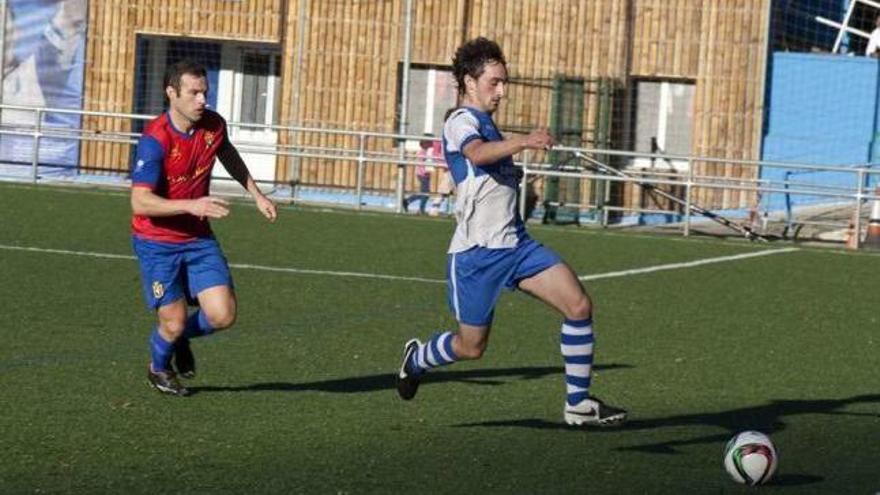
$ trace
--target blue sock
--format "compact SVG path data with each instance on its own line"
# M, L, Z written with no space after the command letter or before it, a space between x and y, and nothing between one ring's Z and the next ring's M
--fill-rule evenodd
M182 337L186 339L202 337L213 333L214 329L207 320L207 318L202 310L198 310L188 317Z
M458 359L452 348L452 332L448 331L443 333L438 333L434 335L426 342L420 345L418 349L413 355L412 360L410 364L412 368L422 371L436 367L448 365L457 361Z
M170 362L174 347L174 343L166 341L160 334L157 327L150 335L149 344L151 352L152 368L155 371L168 371L170 368Z
M561 330L561 351L564 359L568 405L576 405L589 397L589 389L591 381L591 371L593 360L593 345L594 341L591 318L583 320L565 320Z

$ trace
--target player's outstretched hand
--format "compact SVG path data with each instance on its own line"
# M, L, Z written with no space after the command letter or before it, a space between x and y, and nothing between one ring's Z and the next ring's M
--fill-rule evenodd
M191 214L192 214L200 218L222 218L229 215L228 202L219 198L210 196L206 196L193 201Z
M528 149L541 149L548 150L555 144L553 138L546 129L538 129L524 137L524 141L523 145Z
M255 197L255 201L258 209L270 222L274 222L277 217L277 213L276 206L273 201L264 195L260 194Z

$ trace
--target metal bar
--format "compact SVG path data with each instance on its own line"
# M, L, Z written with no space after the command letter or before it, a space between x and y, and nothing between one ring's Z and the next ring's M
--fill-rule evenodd
M7 13L8 6L6 0L0 0L0 58L0 80L2 80L6 74L5 66L6 62L6 24L8 12ZM3 100L3 91L0 89L0 104Z
M853 231L853 240L854 248L858 249L860 245L861 227L861 208L863 197L863 184L865 184L865 175L860 171L858 183L858 191L856 197L855 215Z
M688 160L688 176L686 185L685 206L685 222L683 235L687 237L690 235L691 221L692 190L693 174L693 160Z
M849 22L853 12L856 0L850 0L845 16L842 22L843 26L849 26ZM840 30L835 40L833 47L832 53L837 54L844 34L845 30Z
M817 16L813 19L822 24L839 29L843 29L848 32L858 35L865 38L870 38L870 34L864 31L844 25L835 21L819 16Z
M411 59L412 31L412 0L406 0L405 7L405 21L403 69L401 95L401 103L399 125L399 134L406 134L407 124L407 117L409 98L409 82ZM397 179L397 209L398 213L404 213L403 203L404 195L404 188L406 176L406 168L399 165ZM399 157L402 161L405 156L405 141L401 139L398 143L399 147Z
M801 163L729 159L699 156L662 154L588 148L578 148L563 146L556 146L552 149L559 151L563 151L572 153L577 152L588 155L596 154L640 158L651 158L661 160L685 162L691 158L702 162L759 166L782 168L790 168L804 170L830 170L827 166L805 164ZM851 167L842 166L832 168L836 171L857 173L858 168L863 168L867 164L858 164L858 167Z
M760 240L766 242L769 240L762 235L755 233L750 227L740 224L700 206L690 203L688 209L708 218L717 223L743 234L748 240ZM657 188L643 180L638 180L634 182L644 189L648 189L655 194L681 205L686 204L680 198ZM603 172L609 172L620 177L628 177L624 172L616 169L580 153L576 152L575 155L582 159L592 163Z
M669 215L674 215L678 213L676 211L644 208L626 207L621 207L609 206L608 209L612 211L628 212L643 213L658 214Z
M805 220L795 222L796 225L811 225L815 226L836 227L848 227L850 223L846 222L828 222Z
M853 164L853 166L843 166L833 167L801 163L729 159L710 157L697 157L690 155L673 155L645 153L604 149L578 148L559 146L553 150L572 152L576 151L586 154L600 154L636 158L651 158L674 161L680 161L697 160L708 163L721 163L760 167L771 167L787 169L796 169L800 172L818 171L842 173L858 173L859 168L869 168L880 165L876 164ZM402 134L393 134L369 131L355 131L294 126L287 126L256 124L246 124L234 122L228 122L229 127L245 127L289 132L318 133L329 135L351 136L356 137L362 135L379 138L420 140L425 136ZM83 110L0 104L0 109L36 111L41 110L45 112L147 120L154 119L155 115L132 114ZM540 164L533 164L532 169L538 168ZM749 179L737 179L743 181Z
M363 179L365 159L364 150L365 152L365 142L366 138L363 136L359 136L359 153L357 165L356 194L356 210L362 210L363 183Z
M555 206L565 206L577 208L582 208L586 209L595 208L599 205L592 203L577 203L565 202L553 201L549 201L544 204ZM657 210L658 212L669 213L669 212L662 210Z
M785 217L786 229L792 229L794 224L793 219L791 196L790 193L786 192L784 196L785 212ZM790 189L788 180L790 172L786 172L785 174L784 189L789 190Z
M42 111L38 110L35 114L35 121L33 137L34 139L32 153L32 176L31 178L33 183L37 183L39 176L38 172L39 160L39 154L41 135L41 131Z
M601 224L603 228L607 227L609 224L609 212L608 205L610 196L611 188L611 182L606 180L607 181L602 181L605 193L601 207L602 207L601 212L602 217Z
M530 154L525 152L524 161L524 165L522 168L523 174L520 185L519 208L520 218L525 222L529 219L525 218L528 188L528 173L529 167L528 165Z
M301 123L300 99L301 97L301 74L303 66L305 32L310 23L306 19L309 0L300 0L298 18L299 28L296 52L297 62L294 72L294 81L292 85L294 90L293 101L294 119L293 121L298 127ZM301 161L299 157L294 157L292 166L291 179L294 182L299 182L301 175ZM295 142L299 142L299 135L294 131L291 135L291 139Z

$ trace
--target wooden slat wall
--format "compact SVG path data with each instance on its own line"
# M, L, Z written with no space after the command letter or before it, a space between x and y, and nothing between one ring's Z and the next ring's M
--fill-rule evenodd
M550 79L559 73L590 78L624 76L626 3L616 0L582 1L551 0L505 1L506 7L490 0L420 0L415 3L412 54L413 63L450 64L455 48L465 39L481 35L497 39L509 56L511 78L535 82L513 86L508 105L498 114L499 125L511 127L548 126L550 115ZM337 128L396 132L397 68L403 53L403 2L399 0L290 0L287 5L283 38L282 124L324 128ZM348 161L316 160L303 159L300 179L303 183L348 186L355 178L355 165ZM166 14L171 10L138 5L128 9L136 14L134 23L141 32L161 32L158 27L170 23L183 31L187 28L186 18L174 23ZM396 166L367 167L367 187L390 189L396 184ZM350 138L304 135L299 142L308 147L353 146ZM299 29L306 28L302 67L296 67ZM589 135L595 120L595 104L586 104L584 120ZM277 177L281 181L292 177L292 160L283 161ZM222 29L236 29L235 16L216 17ZM372 143L369 149L393 152L391 143ZM117 101L120 107L130 107L131 88ZM306 19L299 19L299 1L307 1ZM221 37L211 32L190 33L190 36ZM299 108L293 108L295 91L300 91ZM294 87L293 71L299 71L299 88ZM294 137L282 134L281 143L291 143ZM560 19L565 19L565 29L556 29ZM133 73L133 61L130 66L119 71ZM581 42L592 35L590 43Z
M691 154L722 158L757 160L758 156L758 142L764 102L760 91L765 61L767 0L634 0L632 54L630 75L634 77L685 78L695 80L694 115ZM695 191L694 201L711 208L740 208L753 205L754 195L750 193L701 189ZM754 179L757 169L733 164L717 164L701 163L696 168L696 174L735 179ZM625 196L630 204L636 205L642 201L640 192L629 186Z
M703 8L700 64L697 77L694 112L693 143L692 151L694 155L736 159L758 160L758 141L765 97L760 91L765 61L767 0L726 0L722 2L703 0ZM737 208L752 205L754 194L733 191L699 190L696 201L715 208ZM755 179L756 168L730 164L699 164L696 173L731 178Z
M294 32L304 26L307 34L304 42L302 67L291 69L300 71L299 88L295 88L293 78L286 78L282 83L283 96L290 103L282 106L281 124L309 127L396 132L395 114L397 66L402 57L403 8L401 0L354 0L346 1L298 0L307 2L306 19L299 19L299 2L290 2L287 25L292 27L291 39L299 34ZM349 186L355 184L356 166L352 161L302 159L299 179L302 183L332 186ZM296 142L309 147L357 147L357 140L351 137L304 134ZM396 166L367 166L365 178L369 187L389 189L393 187L396 177ZM287 39L284 66L291 67L296 63L296 40ZM278 172L281 180L293 178L292 159ZM370 150L391 150L390 143L373 140L367 143ZM294 94L300 92L299 107L293 108ZM282 135L282 143L292 143L293 136ZM421 8L432 2L418 2Z
M463 41L480 35L496 39L506 51L512 81L509 98L496 117L501 128L524 129L549 125L553 77L559 74L589 80L584 103L584 143L592 142L598 111L597 79L613 79L625 93L631 78L669 78L695 81L694 119L692 154L731 158L756 158L763 103L760 80L765 58L767 0L415 0L412 63L450 64L455 48ZM279 43L283 51L280 124L324 128L396 132L398 65L404 57L404 0L251 0L236 2L205 0L90 1L85 108L127 112L133 108L134 32ZM299 178L302 183L332 186L353 186L357 165L349 161L302 159ZM83 146L83 164L126 168L127 147L87 144ZM367 166L366 187L387 190L395 188L397 166ZM697 200L711 207L748 205L750 195L700 191ZM315 147L358 146L352 138L323 135L299 135L296 142ZM753 170L731 165L701 164L698 172L735 178L752 177ZM91 117L84 122L88 129L127 130L129 123ZM276 179L287 180L294 176L293 160L281 160ZM371 140L368 149L393 153L395 149L391 140ZM638 190L626 189L627 204L641 202ZM302 66L296 63L300 30L304 33ZM282 133L281 143L292 143L295 137ZM614 115L615 127L621 127L624 115ZM305 16L300 18L300 5L305 5Z
M131 112L133 108L135 65L135 35L139 33L199 38L243 40L278 43L282 40L281 22L286 0L251 0L238 2L207 0L129 0L125 1L89 1L86 67L84 86L84 109L111 112ZM124 170L128 168L129 149L128 145L85 142L81 149L81 163L85 166L103 168L109 170ZM83 121L83 129L103 132L130 131L132 123L127 120L107 117L85 117Z
M699 55L702 9L704 0L634 0L633 5L632 55L631 76L638 76L696 78L700 62Z
M468 26L467 38L483 35L496 40L503 48L508 61L510 77L514 81L508 99L495 117L501 128L525 129L550 126L553 78L558 75L583 78L589 81L586 89L583 119L583 139L586 144L593 139L598 107L595 81L600 78L625 79L627 67L627 2L616 0L567 1L563 0L529 0L505 2L510 8L499 8L499 2L491 0L473 0L472 24ZM593 200L585 183L581 190L580 202L585 203ZM537 194L543 195L543 183L539 180L536 186ZM545 158L542 153L534 153L531 159L540 160Z
M500 126L517 128L549 125L553 77L560 74L592 80L600 78L623 78L626 73L626 15L625 2L618 0L567 1L563 0L525 0L508 2L512 8L498 8L499 2L491 0L473 0L474 23L469 26L467 38L483 35L498 41L507 55L510 77L515 83L511 89L508 101L495 116ZM595 95L588 92L583 121L586 127L585 140L590 138L596 118Z

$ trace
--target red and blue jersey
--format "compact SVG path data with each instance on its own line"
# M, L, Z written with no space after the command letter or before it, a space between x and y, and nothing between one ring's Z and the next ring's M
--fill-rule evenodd
M209 195L211 173L217 152L227 140L226 124L221 115L206 109L202 117L197 121L189 135L175 128L167 112L148 123L138 143L135 164L132 174L132 187L146 187L159 196L171 200L200 198ZM132 221L132 232L137 238L165 242L185 242L212 236L208 220L188 214L182 214L165 217L134 215Z

